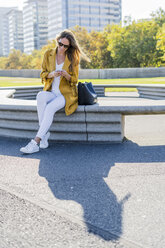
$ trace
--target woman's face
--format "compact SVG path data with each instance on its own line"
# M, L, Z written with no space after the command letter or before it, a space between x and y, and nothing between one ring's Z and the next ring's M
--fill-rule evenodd
M62 38L58 40L58 48L59 52L63 52L62 53L66 52L66 51L69 47L70 43L69 45L69 40L66 38Z

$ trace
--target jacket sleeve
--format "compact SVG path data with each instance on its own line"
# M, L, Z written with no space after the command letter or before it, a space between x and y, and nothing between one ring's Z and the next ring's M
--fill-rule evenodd
M48 62L47 63L48 57L48 51L46 51L44 55L44 57L42 63L42 67L41 65L42 70L40 74L40 75L42 82L43 84L45 80L46 82L47 77L50 72L47 70L47 66Z
M70 82L71 86L72 86L76 85L78 81L79 71L79 64L75 66L74 67L73 71L74 72L70 73L71 77Z

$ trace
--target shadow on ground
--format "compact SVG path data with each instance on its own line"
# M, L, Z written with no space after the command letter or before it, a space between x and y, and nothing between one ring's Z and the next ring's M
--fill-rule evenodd
M18 148L27 143L24 141L17 141L4 139L9 148L5 149L3 143L4 138L0 143L0 154L5 155L40 159L39 172L39 176L44 177L48 182L48 184L55 197L61 200L70 200L80 204L83 210L84 218L88 231L100 236L101 237L106 240L117 240L122 234L122 220L123 210L125 202L129 200L130 194L124 195L122 200L119 201L113 191L109 188L104 179L107 177L111 178L111 168L117 163L136 163L165 162L164 146L138 146L137 144L130 141L126 141L121 144L77 144L73 143L69 144L58 143L51 143L49 149L43 150L42 152L30 155L21 155Z

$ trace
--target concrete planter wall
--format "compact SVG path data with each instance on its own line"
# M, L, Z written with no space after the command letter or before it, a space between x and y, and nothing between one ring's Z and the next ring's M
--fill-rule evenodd
M161 67L157 68L126 68L106 69L80 69L79 74L79 79L108 79L127 78L136 78L155 77L165 77L165 67ZM16 77L35 78L39 78L41 70L31 70L25 69L21 70L17 70L11 69L13 70L0 70L0 76L3 77Z
M139 95L139 97L154 99L165 99L165 85L161 84L134 84L128 85L124 84L96 84L92 86L94 87L94 89L98 96L99 97L104 97L105 95L105 89L108 88L136 88ZM43 89L43 86L18 86L13 88L11 87L1 87L0 89L2 90L6 90L15 89L15 92L13 93L13 97L19 99L30 99L28 100L36 99L36 97L37 93Z
M64 109L57 112L50 130L51 134L50 140L64 142L115 142L119 143L123 141L124 135L124 116L127 115L156 114L165 114L165 100L133 101L117 101L107 100L103 97L98 98L98 103L93 105L83 105L79 106L74 114L69 116L65 115ZM15 93L16 89L8 89L4 90L0 90L0 136L12 137L19 138L17 137L31 139L36 135L38 128L38 122L36 101L32 100L25 100L12 98Z

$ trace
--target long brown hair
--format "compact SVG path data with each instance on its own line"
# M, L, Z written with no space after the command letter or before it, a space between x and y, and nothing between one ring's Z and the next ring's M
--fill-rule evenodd
M66 51L66 55L67 53L68 58L71 62L71 64L69 68L70 71L72 71L72 68L80 63L80 54L85 60L89 61L89 59L87 57L82 51L74 35L70 30L66 29L60 33L56 38L57 42L61 39L64 38L68 39L68 40L70 44L69 48Z

